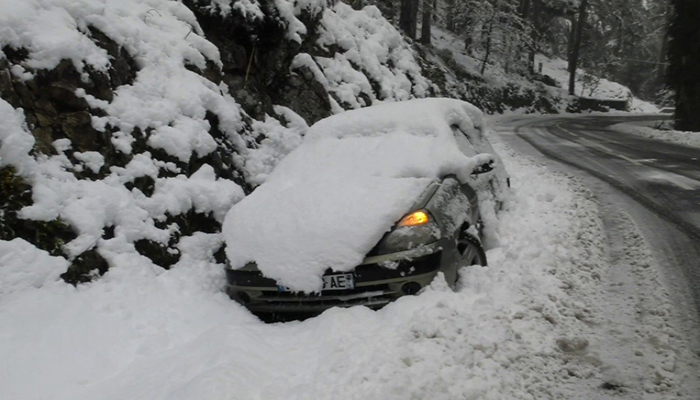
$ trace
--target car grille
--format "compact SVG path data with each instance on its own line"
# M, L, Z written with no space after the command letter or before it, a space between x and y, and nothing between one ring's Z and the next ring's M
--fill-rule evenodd
M356 305L363 305L376 310L405 294L401 290L401 283L391 285L382 281L406 278L408 282L413 277L435 274L440 264L441 252L431 254L409 260L402 260L397 263L396 268L385 268L375 264L357 266L353 272L356 286L352 289L324 291L320 293L300 293L279 291L274 280L263 277L259 271L243 271L227 270L227 275L230 285L228 294L254 312L320 312L331 307L348 307ZM327 274L338 273L328 269ZM250 296L245 292L250 291Z
M255 303L261 302L276 308L318 307L323 309L335 306L347 306L358 305L375 306L379 307L388 303L396 297L398 293L391 290L387 284L359 287L341 291L326 291L315 294L303 294L288 292L263 291L262 295L255 298L254 302L250 304L251 308L255 307Z

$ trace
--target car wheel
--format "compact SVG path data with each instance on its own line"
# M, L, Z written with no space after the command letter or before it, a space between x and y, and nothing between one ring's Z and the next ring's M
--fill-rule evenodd
M458 290L461 285L459 281L459 268L476 265L486 266L487 264L486 254L479 240L471 234L466 232L462 232L457 240L457 248L459 256L456 266L455 274L453 282L451 286L454 290Z
M477 265L486 266L487 264L486 254L479 240L475 237L467 232L463 232L457 240L457 249L461 257L458 262L460 266L466 266Z

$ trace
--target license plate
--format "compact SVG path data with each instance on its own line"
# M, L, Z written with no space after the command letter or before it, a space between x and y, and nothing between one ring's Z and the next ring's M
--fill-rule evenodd
M330 290L337 290L354 289L354 278L353 274L348 273L346 274L339 274L329 275L323 276L323 291Z
M343 274L339 274L327 275L323 276L323 284L322 291L341 290L354 289L354 275L351 273L347 273ZM279 292L288 292L289 290L286 286L278 286Z

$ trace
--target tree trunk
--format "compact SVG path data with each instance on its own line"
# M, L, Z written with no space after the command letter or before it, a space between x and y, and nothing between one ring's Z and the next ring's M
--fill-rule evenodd
M530 10L530 0L521 0L520 9L520 13L522 18L524 19L528 19Z
M433 2L437 0L423 0L424 5L423 10L421 32L421 42L423 45L430 46L431 44L431 30L432 14L436 4Z
M445 5L447 10L446 15L446 28L450 31L454 32L455 30L455 17L454 12L451 11L454 10L455 4L455 0L446 0Z
M582 0L580 4L578 22L577 20L571 55L569 62L569 70L570 74L569 81L569 95L575 95L575 81L578 61L580 53L581 39L587 15L587 10L588 0Z
M495 11L488 24L487 30L482 30L482 34L485 34L486 38L485 50L485 54L480 71L481 75L484 75L487 63L491 52L492 36L493 29L494 25L494 21L496 17Z
M466 33L464 33L464 48L467 53L472 54L472 46L474 42L473 33L473 19L468 15L464 17L463 23L466 28L462 30Z
M669 5L666 6L666 22L664 28L664 32L662 37L662 41L659 53L656 74L655 90L660 90L664 88L667 69L666 63L668 59L669 41L669 24L671 23L672 7Z
M418 13L418 0L401 0L400 17L399 22L399 26L409 38L416 40L417 11Z
M577 27L576 20L576 16L573 12L570 16L571 26L567 42L567 62L568 60L567 70L570 74L573 60L573 51L575 39L576 25Z
M697 18L700 13L700 3L696 0L672 0L671 3L674 7L673 17L669 29L669 53L668 83L676 92L675 130L700 132L700 74L698 74L698 65L700 65L700 30L697 26Z
M531 76L535 74L535 48L537 41L537 32L535 28L535 22L537 10L537 5L535 4L531 5L531 0L522 0L521 3L520 13L523 20L530 22L529 30L531 43L528 48L528 74Z

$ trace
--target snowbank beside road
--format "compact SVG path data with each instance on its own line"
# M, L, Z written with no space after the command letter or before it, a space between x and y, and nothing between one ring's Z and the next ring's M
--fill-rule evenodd
M637 135L652 139L658 140L694 147L700 148L700 132L688 132L660 129L658 127L659 122L635 123L623 123L615 125L611 128L627 133Z
M589 98L600 99L630 100L630 111L641 113L654 112L658 112L659 109L654 105L638 98L634 97L630 89L618 83L590 75L583 70L579 69L577 74L575 86L575 93L580 96ZM569 83L569 78L568 65L567 61L558 58L552 59L538 53L535 60L538 70L541 64L541 73L551 77L556 81L560 88L567 88Z

